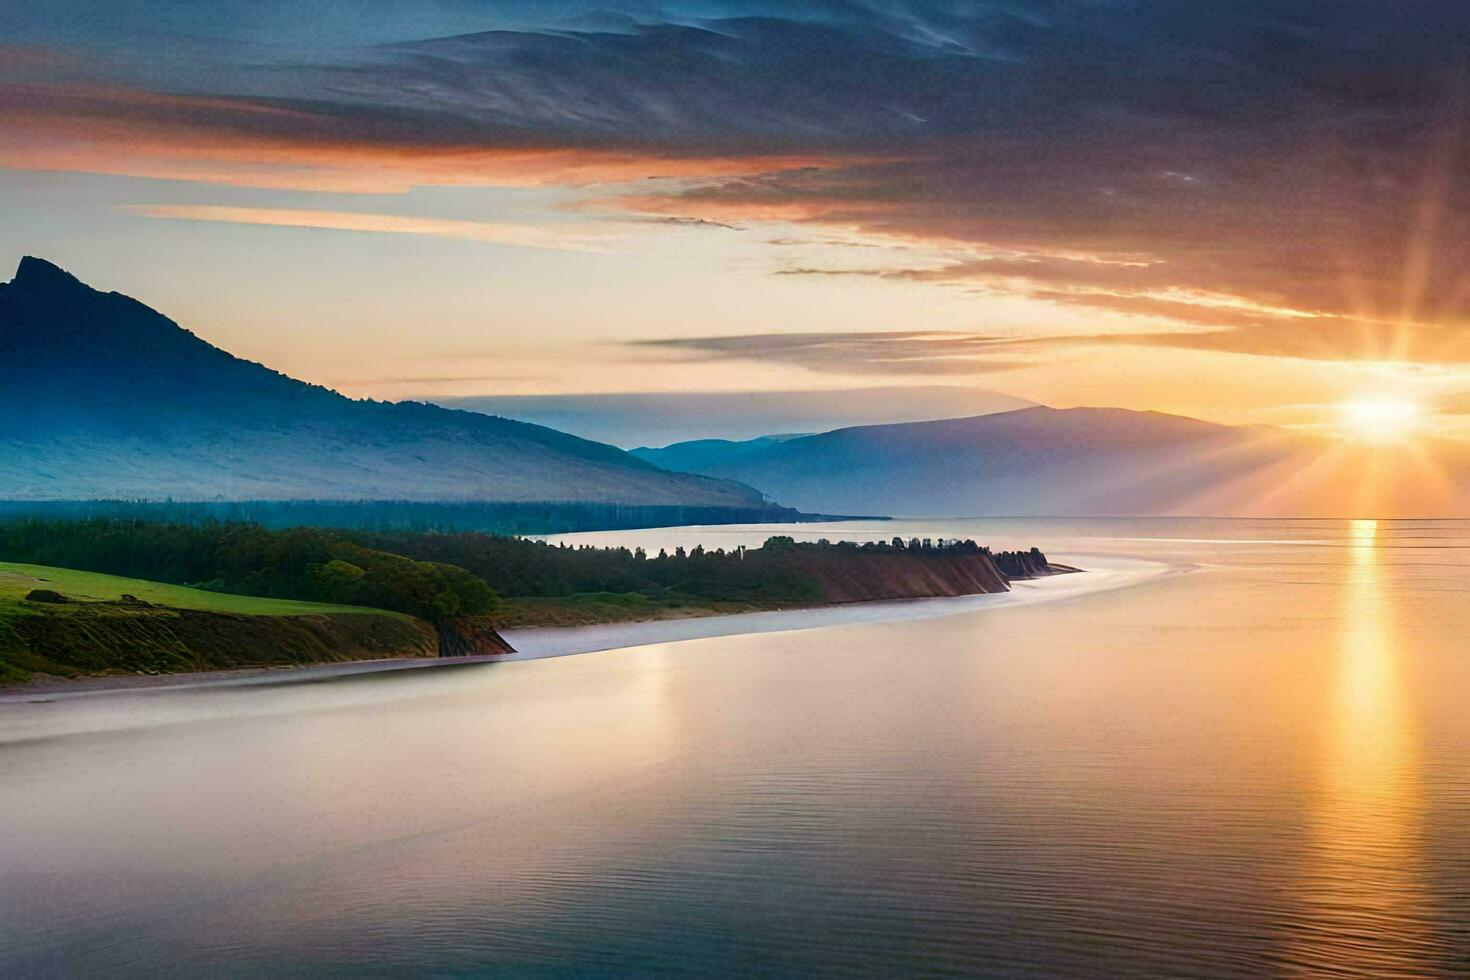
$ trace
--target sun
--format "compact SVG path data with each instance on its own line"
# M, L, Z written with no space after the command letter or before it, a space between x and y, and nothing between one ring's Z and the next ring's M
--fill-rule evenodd
M1401 441L1413 435L1422 420L1422 412L1418 405L1407 399L1388 396L1363 396L1344 401L1340 407L1344 426L1356 438L1372 442L1381 443Z

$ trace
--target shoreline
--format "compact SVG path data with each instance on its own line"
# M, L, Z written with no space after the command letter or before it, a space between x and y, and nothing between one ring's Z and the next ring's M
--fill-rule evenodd
M439 658L392 658L309 665L291 665L154 675L103 675L73 679L45 677L0 689L0 705L51 702L100 695L317 683L355 676L412 670L527 661L629 649L650 645L727 636L806 630L861 624L930 619L1077 597L1139 585L1188 569L1151 559L1086 556L1086 571L1015 582L1010 592L858 602L795 608L576 626L537 626L500 631L517 652L510 654Z
M1098 558L1099 565L1071 573L1013 582L1009 592L878 600L744 612L710 616L565 627L542 626L502 632L517 652L497 658L503 662L528 661L634 648L649 645L739 635L797 631L850 625L931 619L1063 599L1137 584L1167 573L1171 566L1143 559Z
M810 612L891 603L904 603L943 599L971 598L981 595L996 595L1005 593L964 593L955 595L940 595L830 601L782 606L764 606L734 601L672 607L654 606L647 611L652 614L641 618L590 619L579 622L543 622L496 624L497 632L504 636L514 633L540 635L541 631L555 629L581 629L643 625L690 620L725 619L734 616L749 616L774 613ZM1013 591L1017 585L1047 580L1058 575L1085 573L1087 569L1051 562L1052 574L1034 579L1015 579L1009 583ZM546 603L554 608L561 597L546 599L538 597L534 601ZM524 603L523 599L507 599L507 603Z

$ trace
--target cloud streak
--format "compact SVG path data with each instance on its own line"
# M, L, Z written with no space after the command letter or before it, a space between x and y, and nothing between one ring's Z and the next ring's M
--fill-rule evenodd
M1035 340L957 333L914 331L819 333L776 333L664 339L635 342L634 347L682 352L701 360L743 360L781 362L821 373L864 375L962 376L999 372L1029 366L1027 361L1012 356L1039 344Z
M358 232L421 235L530 248L575 251L605 251L611 246L610 238L590 233L584 225L569 229L475 221L336 211L195 205L135 205L123 207L126 212L150 218Z
M789 364L822 373L854 375L933 376L975 375L1031 367L1042 353L1093 347L1153 347L1326 361L1392 362L1410 360L1404 352L1416 345L1425 364L1470 365L1470 345L1461 331L1425 325L1410 337L1403 327L1365 324L1333 318L1312 318L1287 330L1276 319L1241 325L1237 316L1222 313L1215 328L1011 337L956 332L914 331L832 333L777 333L667 339L636 342L633 346L686 352L702 360L743 360ZM1153 313L1165 319L1173 311L1163 306ZM1120 304L1130 312L1138 312L1132 300ZM1085 305L1098 305L1102 300L1090 296Z
M803 154L726 155L650 148L579 146L496 139L490 134L434 128L432 119L419 119L399 130L396 121L341 107L296 108L267 101L174 96L120 87L0 85L0 113L4 113L7 139L0 143L0 168L69 171L202 182L234 186L359 193L402 193L416 186L583 186L653 179L711 178L829 165L832 159Z

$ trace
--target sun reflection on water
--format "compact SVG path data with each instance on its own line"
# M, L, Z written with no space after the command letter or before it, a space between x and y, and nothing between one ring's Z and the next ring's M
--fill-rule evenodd
M1343 628L1332 669L1320 782L1311 814L1311 848L1304 882L1302 947L1292 957L1311 971L1319 969L1414 974L1432 972L1434 940L1425 922L1420 827L1422 799L1418 776L1419 748L1402 676L1404 649L1382 559L1379 522L1363 520L1351 522L1348 576L1343 595Z

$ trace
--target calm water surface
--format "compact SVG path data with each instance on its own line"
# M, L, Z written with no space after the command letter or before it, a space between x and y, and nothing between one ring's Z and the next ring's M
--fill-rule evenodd
M1122 590L941 618L696 640L557 659L415 671L310 684L163 691L0 705L0 974L17 976L458 973L1084 973L1421 975L1470 971L1470 523L1019 520L661 530L573 538L649 545L753 543L778 530L810 537L971 536L999 547L1037 544L1064 562L1134 555L1190 570Z

